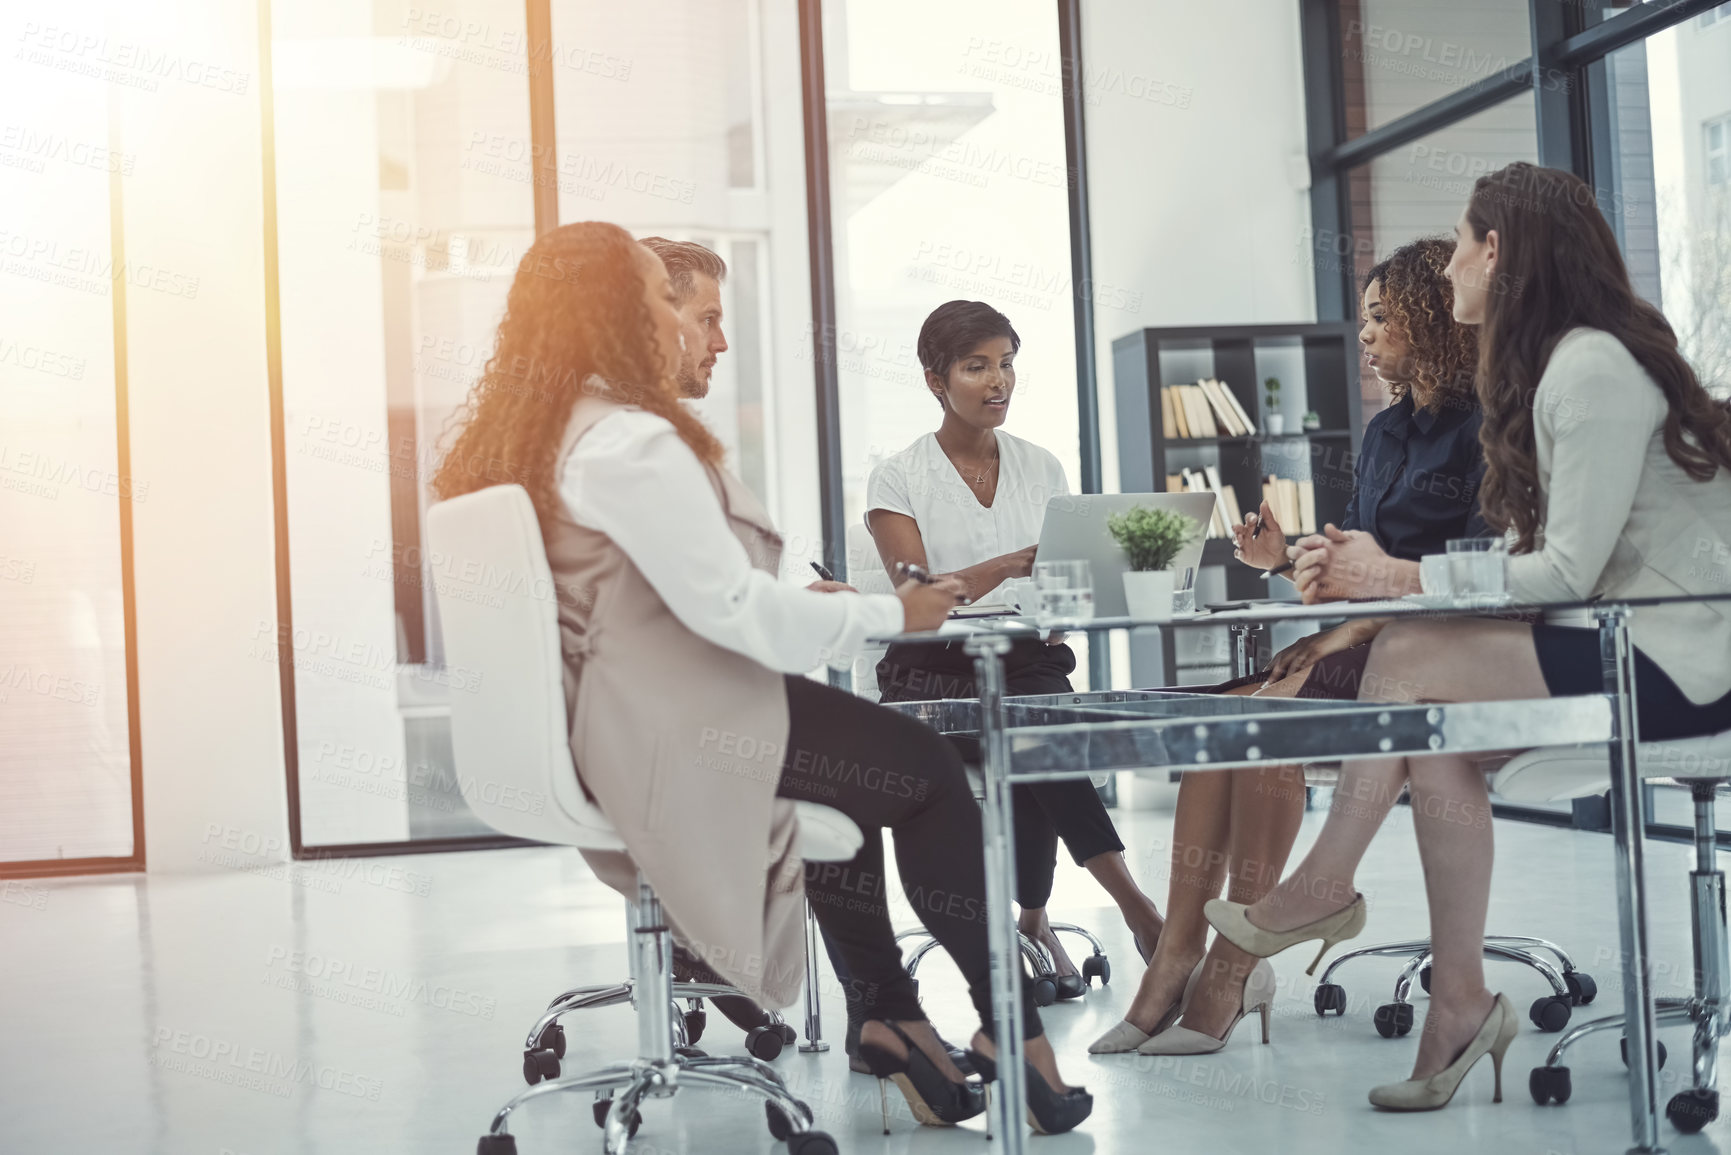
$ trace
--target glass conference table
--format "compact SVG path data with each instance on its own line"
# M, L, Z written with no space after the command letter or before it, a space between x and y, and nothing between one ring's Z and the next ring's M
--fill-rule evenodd
M1660 1152L1656 1047L1643 855L1645 821L1632 710L1634 667L1627 623L1640 610L1672 602L1731 601L1731 594L1538 606L1479 601L1438 605L1434 599L1322 604L1273 603L1222 612L1182 615L1167 623L1104 617L1054 628L1100 639L1116 630L1228 625L1234 637L1235 673L1250 673L1253 633L1273 623L1378 618L1500 616L1567 609L1582 610L1599 630L1604 694L1539 700L1414 704L1257 698L1167 691L1113 690L1026 697L1005 697L1003 656L1015 640L1046 634L1028 618L956 619L940 630L872 639L876 643L961 643L974 658L979 699L900 703L889 707L919 718L940 732L978 734L983 758L985 857L1000 1090L994 1098L995 1128L1009 1155L1023 1152L1026 1093L1022 1050L1021 955L1011 896L1015 893L1011 785L1127 770L1175 770L1191 773L1269 764L1435 753L1471 753L1605 742L1610 753L1610 794L1625 1001L1630 1104L1634 1151Z

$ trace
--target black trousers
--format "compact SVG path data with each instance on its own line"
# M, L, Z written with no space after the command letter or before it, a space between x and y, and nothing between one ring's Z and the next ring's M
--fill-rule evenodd
M1086 779L1013 786L1018 903L1024 908L1039 909L1047 906L1053 888L1058 842L1061 838L1078 866L1100 853L1122 852L1125 848L1097 792ZM882 701L891 702L978 697L972 657L963 652L960 642L941 645L892 645L877 668ZM1061 694L1073 690L1067 675L1076 667L1075 653L1066 645L1048 646L1034 639L1020 639L1005 658L1006 695ZM979 741L970 737L952 737L966 762L980 763Z
M848 863L807 863L806 892L819 926L845 966L839 967L852 1023L871 1018L923 1020L915 983L903 968L886 901L883 829L891 832L903 892L923 923L961 970L982 1025L992 1024L989 947L981 816L956 749L920 722L802 676L785 679L790 718L788 748L777 790L779 796L830 806L851 818L866 836L858 855ZM1022 994L1026 1036L1042 1033L1030 979L1024 973Z

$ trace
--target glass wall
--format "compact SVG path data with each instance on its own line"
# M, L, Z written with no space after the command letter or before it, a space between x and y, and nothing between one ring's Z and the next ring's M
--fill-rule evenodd
M134 798L121 541L124 506L149 499L149 483L121 473L114 336L126 293L196 294L196 281L126 261L122 240L110 231L135 160L112 126L109 85L59 66L65 59L40 44L43 29L21 9L0 24L15 53L0 74L0 202L7 210L0 220L0 639L0 873L10 864L77 859L128 860L134 856Z
M524 7L508 0L468 0L433 12L401 0L272 4L285 433L302 842L307 845L374 843L486 830L466 812L451 769L445 704L450 676L437 661L429 561L422 552L420 526L440 432L485 362L518 258L533 238Z
M815 489L815 474L775 444L775 341L768 272L776 246L803 255L804 231L789 237L771 195L757 0L671 0L629 5L553 0L551 46L529 46L524 4L510 0L466 0L434 10L401 0L272 5L278 219L299 809L303 846L352 848L491 833L466 810L450 752L448 713L465 673L445 668L432 589L439 561L423 551L421 525L444 431L486 362L516 264L535 236L535 181L556 179L559 220L607 219L634 231L709 244L727 263L724 328L730 342L700 409L725 442L731 465L777 512L788 493ZM530 53L552 76L554 141L531 137Z
M1056 11L1042 0L971 0L935 6L918 0L832 0L825 4L824 44L829 122L843 452L841 466L847 525L862 526L866 483L874 464L937 428L942 413L928 391L914 351L920 325L935 306L956 298L983 300L1007 314L1022 339L1015 395L1005 430L1051 450L1064 466L1073 489L1080 488L1075 343L1068 224L1069 177L1066 169ZM875 553L853 549L850 564L876 564ZM1086 286L1098 299L1105 286Z

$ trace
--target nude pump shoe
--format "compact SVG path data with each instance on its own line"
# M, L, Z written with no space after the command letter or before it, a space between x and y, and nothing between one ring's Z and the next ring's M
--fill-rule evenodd
M1182 1014L1189 1002L1192 992L1206 962L1206 956L1193 970L1178 1001L1168 1008L1157 1023L1152 1034L1143 1032L1127 1020L1122 1020L1089 1046L1089 1054L1107 1054L1128 1053L1136 1051L1141 1044L1171 1027Z
M1273 969L1266 960L1259 960L1246 978L1240 1011L1220 1038L1186 1027L1175 1025L1149 1039L1137 1048L1137 1053L1147 1055L1187 1055L1210 1054L1223 1050L1239 1022L1253 1011L1260 1012L1263 1044L1268 1044L1271 1007L1277 984Z
M1305 973L1312 974L1328 950L1337 943L1352 939L1362 932L1366 919L1366 906L1363 894L1355 894L1354 901L1344 909L1289 931L1277 932L1257 927L1248 920L1246 905L1218 899L1210 900L1204 906L1205 917L1219 933L1248 954L1261 958L1268 958L1292 946L1311 939L1322 938L1322 947Z
M1491 1011L1473 1040L1452 1064L1426 1079L1413 1079L1375 1087L1369 1092L1369 1101L1376 1107L1396 1111L1418 1111L1435 1110L1447 1105L1466 1075L1478 1060L1488 1053L1492 1057L1495 1080L1494 1102L1502 1102L1501 1069L1505 1052L1519 1030L1514 1009L1505 996L1499 993Z

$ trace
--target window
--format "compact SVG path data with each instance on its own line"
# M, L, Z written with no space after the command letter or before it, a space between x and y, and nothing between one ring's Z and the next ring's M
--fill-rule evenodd
M1496 75L1531 54L1531 29L1527 0L1453 0L1445 4L1430 0L1339 0L1342 76L1346 98L1348 137L1352 137L1390 122L1446 96Z
M1720 22L1731 21L1731 6L1722 5L1706 12L1697 17L1697 26L1702 29L1706 29Z
M1711 187L1722 187L1731 182L1731 134L1731 117L1722 117L1704 124L1705 145L1704 158L1706 183Z
M127 476L121 453L125 431L117 421L125 365L116 361L114 338L127 294L163 293L169 306L197 289L182 272L149 265L150 253L127 254L110 223L119 216L134 160L112 119L109 87L64 66L75 61L21 33L17 55L0 74L0 100L10 112L0 134L0 201L7 209L0 231L0 539L0 801L0 874L142 866L142 846L134 841L140 813L130 711L123 538L133 505L150 499L148 480Z
M923 319L938 305L953 299L981 300L1004 312L1018 332L1017 386L1006 430L1053 451L1078 489L1079 451L1068 220L1068 183L1062 117L1057 26L1052 5L1035 0L980 0L935 6L920 0L825 3L825 63L831 130L832 191L846 523L862 525L867 480L873 465L938 427L940 416L914 352ZM1125 306L1120 289L1096 285L1094 300L1100 324L1116 329L1109 310Z

